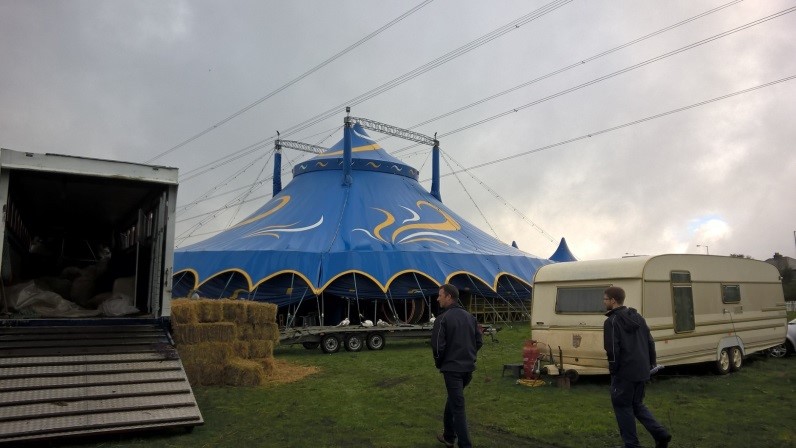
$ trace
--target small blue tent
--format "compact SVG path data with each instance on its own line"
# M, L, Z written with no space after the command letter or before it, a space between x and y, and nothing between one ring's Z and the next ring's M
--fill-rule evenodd
M556 262L566 262L577 261L577 258L573 255L568 246L565 238L562 238L558 247L555 252L551 255L549 259Z
M324 293L341 297L406 299L435 294L438 286L449 281L482 297L528 298L533 275L540 266L552 262L523 252L488 235L459 216L421 186L418 180L418 171L390 155L368 136L359 123L344 129L344 138L325 152L293 167L293 180L258 210L232 227L208 239L175 251L174 296L185 296L191 290L199 290L202 296L226 297L236 290L247 293L250 298L288 305ZM350 171L343 168L349 147Z

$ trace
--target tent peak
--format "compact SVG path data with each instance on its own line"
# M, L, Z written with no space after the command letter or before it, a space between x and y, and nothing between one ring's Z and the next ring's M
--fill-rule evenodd
M559 245L554 254L549 257L550 260L558 262L564 262L577 261L577 258L573 255L568 246L565 238L562 237Z

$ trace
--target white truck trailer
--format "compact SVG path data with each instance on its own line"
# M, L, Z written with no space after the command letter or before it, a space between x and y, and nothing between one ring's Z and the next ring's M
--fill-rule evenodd
M785 306L779 273L775 267L762 261L730 257L686 254L670 254L603 260L570 262L547 265L538 270L534 277L531 330L533 339L547 345L542 354L551 365L545 368L550 375L565 372L570 376L608 373L608 365L603 343L603 327L604 317L603 291L609 286L620 286L626 291L625 306L636 308L645 318L655 341L658 363L669 366L707 362L713 362L718 373L723 374L742 368L745 356L781 344L785 337L787 327Z
M189 428L204 423L168 331L176 197L178 180L178 169L114 161L0 149L0 204L4 214L0 230L2 273L0 313L0 443L176 426Z

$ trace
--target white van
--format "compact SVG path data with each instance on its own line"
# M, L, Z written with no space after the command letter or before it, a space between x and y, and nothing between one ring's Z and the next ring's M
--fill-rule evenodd
M686 254L668 254L615 259L559 263L544 266L537 271L533 285L532 320L532 338L547 345L542 354L555 364L547 367L548 373L557 374L560 367L572 376L609 373L603 342L604 305L603 292L608 286L619 286L626 291L625 305L636 309L646 318L656 345L657 363L669 366L714 361L717 373L724 374L741 368L745 356L782 343L787 331L786 313L779 273L775 267L762 261L730 257Z

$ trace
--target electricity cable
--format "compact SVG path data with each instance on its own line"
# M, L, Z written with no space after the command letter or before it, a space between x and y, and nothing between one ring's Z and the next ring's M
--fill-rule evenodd
M434 0L426 0L361 39L335 54L309 70L273 91L204 130L167 150L146 161L146 163L150 163L188 144L214 130L246 112L284 90L302 80L376 36L432 2Z
M551 235L531 220L516 207L510 203L478 177L470 170L466 168L453 158L450 154L446 154L447 158L460 167L461 171L465 172L470 175L473 179L496 198L513 211L523 220L530 224L534 228L535 228L547 238L550 242L554 242L555 240Z
M587 63L616 52L653 37L676 28L693 21L741 2L742 0L735 0L686 19L612 48L553 71L541 76L471 103L453 110L441 114L409 127L408 129L413 129L439 120L457 113L487 102L543 80L565 72L577 67L581 67Z
M467 189L457 174L454 173L454 176L459 183L463 190L467 195L492 232L496 239L500 239L497 233L481 209L478 204ZM455 172L452 166L448 161L444 152L440 151L440 154L442 158L446 163L451 171L451 172Z
M336 114L344 107L357 105L375 97L404 83L486 44L499 37L547 14L571 2L573 0L556 0L538 9L492 31L444 55L391 80L360 95L337 105L313 117L286 129L284 133L288 135L319 123Z
M632 126L695 108L740 95L796 79L796 75L792 75L787 77L724 95L685 106L618 125L555 143L497 159L471 166L460 171L476 169L510 160L557 147L596 136ZM440 177L445 177L454 173L446 173Z
M175 247L179 247L179 243L192 236L195 231L205 224L213 220L218 214L232 206L236 205L237 201L244 195L239 195L226 204L210 217L204 219L190 227L175 238ZM250 164L245 167L239 171L240 175L254 165ZM274 152L270 152L269 159L265 163L266 166ZM232 176L232 178L236 178L238 176Z
M343 107L357 105L408 81L428 71L438 67L462 55L530 22L571 2L573 0L556 0L486 34L440 57L410 71L396 78L352 99L342 103L302 122L285 129L282 133L285 137L291 135L312 126L337 114ZM245 152L253 147L262 145L274 139L277 135L272 135L219 160L234 158L239 154ZM196 176L190 176L187 180ZM204 170L201 174L209 170Z
M776 13L748 23L674 50L646 60L578 85L530 102L466 125L450 131L440 134L440 138L454 134L506 116L550 100L628 72L686 51L757 25L793 12L796 8L795 6ZM412 144L394 151L395 154L419 146L419 144Z
M635 65L598 79L574 88L567 90L546 98L541 101L549 99L596 82L606 79L607 77L614 76L618 74L661 59L697 46L755 25L791 12L796 8L791 8L775 14L720 34L688 46L682 48ZM497 116L493 116L486 120L463 127L442 135L449 135L455 132L475 126L489 120L497 118ZM528 107L534 103L530 103L522 107ZM511 112L517 111L519 109L513 109ZM404 150L409 148L404 148L396 152Z
M737 0L717 7L646 35L625 43L621 45L597 54L565 67L499 93L446 113L417 124L408 129L412 129L448 116L483 103L521 88L539 81L564 72L570 69L584 64L632 45L680 26L738 3L743 0ZM240 152L262 144L266 141L261 141L243 149ZM414 146L400 149L393 153L398 153ZM195 176L191 176L181 181L189 180ZM187 177L196 170L186 173ZM203 171L201 174L208 171Z

